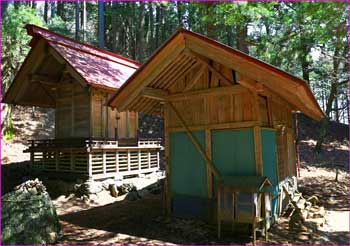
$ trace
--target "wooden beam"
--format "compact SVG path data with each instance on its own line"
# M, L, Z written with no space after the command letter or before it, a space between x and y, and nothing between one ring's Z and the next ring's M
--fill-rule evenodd
M51 77L47 75L35 74L31 74L29 75L28 76L28 80L32 82L42 82L44 84L51 84L56 83L58 82L57 78Z
M206 165L211 171L215 176L215 177L219 179L221 178L218 171L217 170L213 164L211 159L209 158L208 157L203 149L191 132L186 123L180 114L170 101L168 104L180 121L182 125L185 129L187 134L191 141L194 145L202 157L205 161Z
M217 76L227 85L233 85L234 83L234 81L225 77L223 74L214 67L207 62L194 52L191 51L187 49L183 52L186 54L192 57L198 61L199 62L203 64L208 67L208 68L211 72Z
M195 61L197 62L190 67L184 72L179 76L175 79L178 81L181 81L183 79L191 72L195 69L200 68L202 65L202 63Z
M181 100L192 99L193 97L200 96L212 95L237 94L250 92L247 89L239 85L233 85L231 86L223 87L219 87L207 89L191 91L183 93L184 92L174 94L170 94L167 98L167 100L172 101L177 101Z
M165 130L164 137L165 137L164 141L165 145L165 166L166 172L165 193L165 197L164 201L165 205L165 214L169 216L171 215L171 171L170 164L171 166L170 159L170 141L169 136L170 138L169 129L169 108L167 104L165 104L164 124Z
M199 80L202 76L206 69L206 66L202 64L199 70L196 74L192 79L189 84L188 83L183 91L185 92L190 90Z
M263 92L264 90L264 86L260 83L257 82L252 79L245 77L238 79L238 83L245 87L254 92Z
M154 99L157 100L165 100L169 93L165 90L148 87L145 87L142 92L142 96L148 98Z
M243 122L231 122L227 123L211 124L204 125L188 126L188 130L189 129L192 131L209 129L210 130L229 129L246 128L250 128L256 126L258 126L258 121L245 121ZM172 132L179 132L187 130L183 127L172 127L168 129Z

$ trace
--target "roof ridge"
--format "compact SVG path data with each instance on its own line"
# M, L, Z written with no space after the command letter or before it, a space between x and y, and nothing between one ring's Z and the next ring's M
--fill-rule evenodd
M124 66L129 67L136 70L138 68L115 60L109 59L111 58L104 57L100 55L92 53L88 51L80 49L70 45L60 42L53 40L47 40L48 43L51 43L63 46L68 48L71 49L85 53L93 56L98 57L105 60L120 64Z
M57 33L33 24L26 24L25 27L27 30L28 34L34 37L36 35L33 31L32 28L37 28L45 32L55 35L59 37L75 43L79 44L103 53L107 55L110 55L116 58L121 59L125 61L129 62L139 67L140 65L141 67L141 63L138 62L120 55L114 53L104 49L99 48L89 44L81 42L65 36L61 34ZM66 46L72 47L74 48L73 46L67 44L63 44ZM75 48L76 49L82 50L83 52L88 53L90 52L88 52L78 48ZM60 44L62 44L62 42L56 41L54 41ZM38 35L42 36L43 35L37 34ZM122 64L125 65L127 64Z

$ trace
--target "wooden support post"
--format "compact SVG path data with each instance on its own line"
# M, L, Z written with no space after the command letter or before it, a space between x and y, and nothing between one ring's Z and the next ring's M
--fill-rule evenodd
M119 170L119 153L120 152L116 151L116 171L118 174Z
M128 169L126 170L130 171L130 150L127 150L127 165Z
M160 160L159 149L157 152L157 168L161 167L160 166Z
M261 127L259 126L255 126L254 129L254 149L255 153L256 171L256 175L260 176L263 174L262 163L262 155L261 138Z
M219 185L217 192L217 222L218 226L217 230L218 228L217 234L218 232L218 237L220 240L221 236L221 186Z
M103 153L102 160L103 170L103 174L106 174L106 152L105 151L101 152Z
M172 110L173 110L180 121L182 125L185 129L188 136L204 160L205 160L206 166L208 162L209 164L209 168L210 168L212 173L219 179L220 179L220 176L217 170L211 161L203 150L201 146L197 141L189 129L183 118L181 116L177 110L170 101L168 104Z
M92 178L92 154L90 151L88 154L88 170L89 178Z
M148 155L148 168L151 168L151 153L149 150Z
M141 169L141 152L142 151L138 150L138 166L139 172Z
M165 111L164 115L165 115L164 119L165 133L165 166L166 172L165 193L164 200L165 204L165 212L167 216L171 216L171 173L170 164L171 166L170 159L170 141L169 136L170 138L169 129L169 107L166 103L164 106L165 107Z

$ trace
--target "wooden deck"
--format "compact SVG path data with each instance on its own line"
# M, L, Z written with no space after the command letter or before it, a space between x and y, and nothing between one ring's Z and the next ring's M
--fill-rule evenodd
M55 172L75 174L78 176L87 176L95 180L119 176L137 175L143 173L147 173L155 171L159 169L160 163L159 153L161 148L160 140L140 140L135 145L129 146L119 146L118 141L108 140L98 140L76 139L66 140L52 139L46 140L30 140L30 147L25 151L31 153L31 162L35 168L50 172Z

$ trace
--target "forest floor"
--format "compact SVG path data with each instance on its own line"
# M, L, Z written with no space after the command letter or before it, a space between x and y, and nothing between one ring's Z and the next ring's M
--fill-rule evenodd
M167 244L251 244L251 236L242 234L238 235L226 232L221 240L217 240L216 225L212 226L200 221L179 219L174 218L170 220L163 216L162 200L160 195L149 195L142 199L134 201L121 200L108 204L89 207L78 206L75 200L62 203L58 208L60 214L59 218L63 231L63 237L59 243L63 244L118 243L152 244L156 243ZM349 175L344 171L339 171L338 182L335 182L335 171L318 167L301 168L301 176L299 180L299 188L305 198L316 194L320 199L321 205L325 207L326 215L326 224L311 232L306 233L307 237L300 237L295 233L289 231L288 218L281 217L278 221L269 231L269 239L267 243L260 235L256 242L260 244L341 244L349 244L349 204L347 199ZM63 205L67 207L74 207L74 213L59 208Z
M111 198L108 193L100 194L95 202L86 202L81 199L61 196L53 200L58 212L63 234L59 244L90 243L135 243L200 244L251 244L251 236L243 234L224 233L222 240L218 241L216 235L216 225L212 226L200 221L177 219L169 220L163 216L162 199L161 195L149 195L140 200L130 201L123 197ZM316 141L318 124L302 115L300 119L300 154L302 166L298 182L300 190L306 198L315 194L320 198L321 206L325 206L327 223L322 227L309 233L306 237L299 238L288 230L288 219L282 217L269 231L269 241L265 242L263 237L258 236L257 243L262 244L317 244L349 244L349 203L347 199L349 183L349 153L348 126L331 122L322 150L319 154L315 154L314 149ZM35 138L52 138L54 133L52 111L42 110L35 110L19 108L15 110L13 117L15 132L14 139L1 141L1 157L2 165L2 174L3 192L5 187L12 187L22 181L26 174L25 167L29 158L28 154L21 152L26 148L27 140ZM335 182L336 168L339 168L338 182Z

